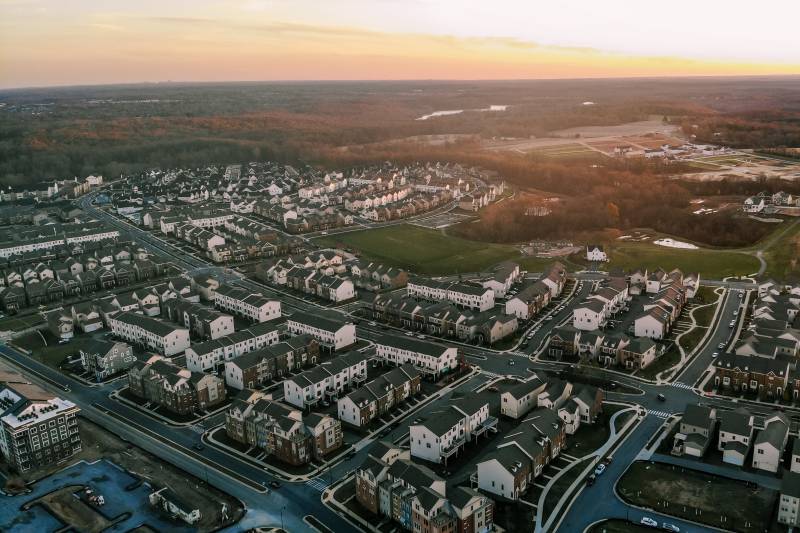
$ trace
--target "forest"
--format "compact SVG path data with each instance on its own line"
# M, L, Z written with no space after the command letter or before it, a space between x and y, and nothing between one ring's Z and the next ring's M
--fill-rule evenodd
M794 78L707 78L458 82L359 82L293 83L155 84L13 90L0 91L0 184L29 189L42 181L101 173L110 177L154 167L200 166L211 162L262 159L319 164L365 159L368 153L341 156L342 147L431 134L473 134L484 138L541 136L553 130L578 126L617 124L665 115L701 140L720 132L733 143L763 147L800 146L800 102ZM465 113L428 120L415 120L422 115L441 109L465 109ZM505 112L479 112L492 104L512 106Z

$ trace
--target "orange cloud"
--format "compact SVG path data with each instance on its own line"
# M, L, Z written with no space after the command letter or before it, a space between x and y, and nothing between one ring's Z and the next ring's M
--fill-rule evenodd
M177 81L375 79L494 79L721 75L800 74L800 65L745 63L691 60L675 57L642 57L613 54L590 48L547 46L517 39L379 32L357 28L312 25L281 21L219 20L201 17L143 17L109 14L92 18L79 25L44 25L32 31L9 24L0 25L0 54L0 85L7 86L132 82L166 80Z

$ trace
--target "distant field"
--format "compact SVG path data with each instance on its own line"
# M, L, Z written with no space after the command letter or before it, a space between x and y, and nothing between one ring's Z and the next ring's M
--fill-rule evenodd
M620 243L612 245L609 254L610 261L609 268L635 269L641 267L652 269L659 267L669 270L673 268L679 268L685 272L699 272L702 278L720 279L724 277L751 274L759 270L759 261L755 257L735 252L711 250L688 250L668 248L646 243Z
M317 244L328 246L341 246L354 249L359 252L366 258L408 269L413 272L434 275L450 274L479 271L507 259L519 260L522 256L515 247L508 245L483 243L450 236L441 231L404 224L382 228L348 233L316 239Z

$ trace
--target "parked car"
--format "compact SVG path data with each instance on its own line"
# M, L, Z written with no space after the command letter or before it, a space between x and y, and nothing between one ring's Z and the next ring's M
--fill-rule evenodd
M596 480L596 476L595 474L591 474L587 479L587 486L590 486L594 484Z
M411 336L415 335L413 333L409 331L410 332L406 332L405 335L407 336Z
M719 349L724 349L726 345L726 343L722 342L723 343L719 343L718 346Z
M602 463L601 463L599 464L598 464L594 472L595 476L599 476L603 474L606 468L606 464Z
M680 528L674 524L668 523L664 522L666 523L662 523L662 528L663 530L670 531L676 533L680 533Z
M657 527L658 525L657 521L649 517L643 517L640 522L643 526L644 525L651 527Z

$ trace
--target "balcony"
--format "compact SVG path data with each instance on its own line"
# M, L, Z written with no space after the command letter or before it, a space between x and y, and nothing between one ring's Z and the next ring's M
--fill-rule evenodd
M490 416L480 424L476 427L473 433L476 437L488 431L495 433L497 432L498 417Z
M440 456L446 459L448 459L459 451L459 449L463 447L466 441L466 436L462 436L452 442L448 448L444 449L440 452Z

